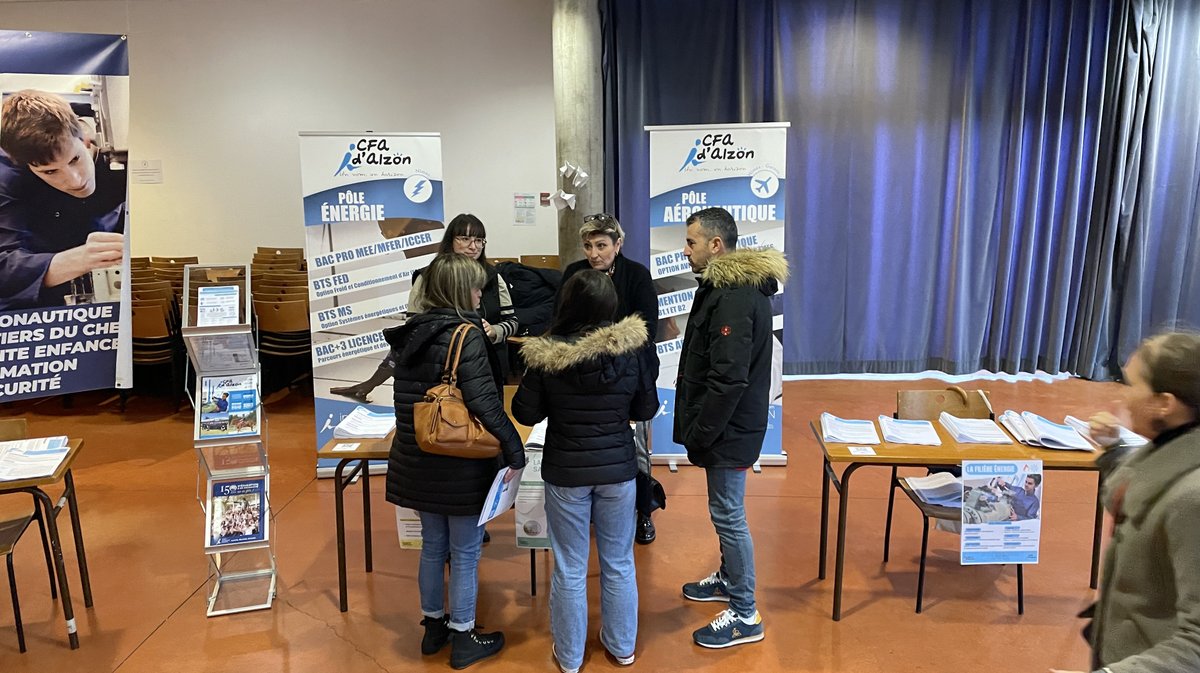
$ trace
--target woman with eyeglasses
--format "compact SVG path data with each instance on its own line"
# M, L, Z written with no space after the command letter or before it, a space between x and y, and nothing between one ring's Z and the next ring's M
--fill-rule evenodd
M501 344L518 330L518 323L510 295L508 285L486 258L486 230L479 218L472 214L464 213L454 217L447 226L438 253L454 253L474 259L482 266L486 276L486 282L483 288L479 312L484 330L492 344ZM352 398L365 403L370 402L369 395L375 388L389 379L393 373L393 364L389 358L384 360L369 380L349 386L329 388L331 393ZM424 313L428 307L421 271L414 273L407 311L408 316ZM496 354L500 363L502 376L506 376L508 358L502 348Z
M1157 335L1142 342L1123 367L1125 386L1118 415L1099 413L1090 420L1090 437L1106 449L1095 461L1100 470L1104 504L1113 517L1112 539L1106 550L1098 598L1090 613L1094 620L1085 631L1091 644L1093 660L1088 670L1114 673L1200 671L1200 509L1200 334L1177 332ZM1150 443L1135 449L1121 426L1150 439Z
M563 287L573 275L590 268L605 273L612 281L617 293L618 304L614 320L619 321L632 315L639 315L646 324L648 336L647 351L653 366L653 378L657 378L658 368L657 350L655 345L658 321L658 299L649 270L641 264L624 256L621 252L625 234L617 218L605 213L600 213L585 217L579 232L585 258L567 266L563 273ZM646 475L650 474L648 423L640 422L636 427L639 469ZM635 540L640 544L648 544L654 541L657 532L649 515L638 512Z

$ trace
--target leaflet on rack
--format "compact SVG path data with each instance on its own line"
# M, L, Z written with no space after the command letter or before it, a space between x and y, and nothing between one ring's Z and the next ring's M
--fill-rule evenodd
M334 438L384 439L395 427L396 420L394 412L372 412L362 406L358 406L343 419L334 429Z
M962 482L960 478L948 472L936 472L924 477L910 477L906 478L908 485L919 498L926 503L948 507L962 507Z
M887 442L903 444L930 445L937 446L942 444L941 440L931 422L926 420L917 420L897 419L881 414L878 418L883 437Z
M943 411L939 417L939 421L951 435L956 442L967 444L1011 444L1012 440L1004 432L995 421L988 419L960 418Z
M200 377L200 393L195 423L195 439L199 440L260 434L260 410L258 402L258 374L250 373Z
M268 540L269 510L267 502L268 477L262 476L252 478L223 480L215 479L209 481L206 521L205 546L209 551L231 546L262 542Z
M1132 447L1139 447L1151 443L1149 439L1122 426L1119 429L1119 439L1122 444ZM1068 415L1065 419L1066 424L1072 427L1081 435L1091 440L1091 436L1089 423L1074 416Z
M67 436L54 436L56 437L36 438L0 442L0 481L9 481L42 478L53 475L69 451Z
M821 424L823 440L827 442L861 444L880 444L880 440L875 428L874 423L869 420L842 419L826 412L821 414Z

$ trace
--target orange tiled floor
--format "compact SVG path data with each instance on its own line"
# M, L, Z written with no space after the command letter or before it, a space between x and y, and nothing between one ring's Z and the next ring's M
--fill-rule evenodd
M60 671L161 672L224 671L355 672L447 670L446 655L422 658L415 581L417 554L397 548L392 510L375 487L375 573L362 572L361 520L349 499L350 612L339 614L331 482L314 479L311 396L294 392L268 404L279 594L272 610L207 619L204 615L207 566L201 545L203 521L196 497L190 411L172 412L161 398L134 398L123 416L105 393L77 395L70 411L56 399L5 405L0 415L29 417L32 433L83 436L87 443L75 471L95 599L94 609L83 610L70 543L66 550L82 648L69 651L59 605L50 599L37 536L25 538L15 554L29 653L18 654L8 596L0 596L0 672L9 673ZM832 579L817 581L817 533L820 498L820 459L806 422L823 410L861 418L891 411L899 387L939 387L937 382L806 381L786 384L787 468L769 468L750 478L747 508L756 543L759 601L768 634L765 642L724 651L706 651L690 644L689 633L712 617L718 607L681 600L678 585L709 573L717 562L716 538L707 519L703 479L695 468L657 472L669 495L669 509L656 515L659 540L637 551L641 607L637 670L792 671L961 671L985 665L989 671L1043 671L1052 666L1083 668L1088 660L1074 614L1092 599L1087 572L1095 476L1054 472L1047 479L1042 563L1026 572L1026 615L1015 614L1015 572L1006 567L958 567L955 536L932 532L924 614L912 613L921 530L919 516L907 501L898 500L891 563L880 563L887 480L885 469L859 471L851 500L843 621L831 622ZM489 528L494 539L481 561L480 623L507 632L507 650L472 671L553 671L548 630L548 556L539 553L539 594L529 596L528 553L515 548L510 514ZM1069 381L1053 383L986 383L998 408L1032 408L1057 416L1105 407L1113 396L1113 385ZM583 670L617 670L593 642Z

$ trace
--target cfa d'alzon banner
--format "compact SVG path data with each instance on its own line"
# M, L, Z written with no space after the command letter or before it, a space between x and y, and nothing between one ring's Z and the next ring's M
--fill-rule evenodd
M356 401L329 393L330 388L347 386L369 380L390 350L381 330L400 324L405 311L413 272L429 265L441 241L444 222L440 134L367 133L302 133L300 139L306 251L308 266L317 447L332 439L334 427L358 405ZM391 413L394 407L390 376L369 395L371 410ZM333 463L317 467L320 476L332 475Z
M656 342L661 365L657 391L663 404L653 422L653 459L659 463L686 459L686 450L672 441L676 378L683 336L697 286L696 277L682 251L686 236L686 221L692 212L711 207L724 207L738 223L738 248L767 246L784 251L784 242L787 123L646 127L650 134L650 271L658 292L659 326ZM771 398L767 430L760 462L765 465L787 464L782 448L782 343L783 321L781 296L773 297L773 355Z
M128 286L119 280L128 273L129 254L127 193L129 82L127 42L124 36L0 30L0 243L0 402L111 387L132 386Z

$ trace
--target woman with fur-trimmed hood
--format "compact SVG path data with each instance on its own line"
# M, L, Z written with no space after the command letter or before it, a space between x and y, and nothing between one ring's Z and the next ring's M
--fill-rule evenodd
M601 642L620 663L633 663L637 629L637 590L633 557L637 463L631 421L649 420L657 410L658 398L646 344L648 337L645 321L634 315L612 324L618 301L614 285L605 273L589 269L575 274L564 284L555 320L547 336L529 340L521 350L529 368L511 406L515 418L528 426L549 419L541 468L546 485L546 512L556 561L551 586L551 622L555 657L563 671L579 670L588 633L586 582L590 542L589 523L594 527L601 564L602 606Z

